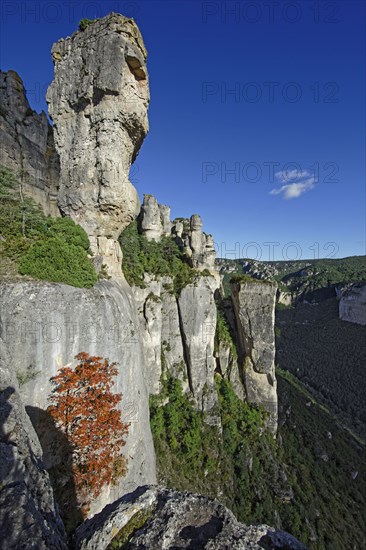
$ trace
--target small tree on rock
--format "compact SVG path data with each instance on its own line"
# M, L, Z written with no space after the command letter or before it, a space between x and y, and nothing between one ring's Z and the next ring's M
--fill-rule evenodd
M121 411L116 408L123 396L111 393L111 389L114 384L113 377L117 375L116 363L110 364L108 360L82 352L75 357L79 362L73 370L69 365L59 369L58 374L51 378L53 389L50 396L50 404L48 411L54 419L58 428L65 434L73 449L73 463L72 467L78 499L84 513L89 509L91 499L97 497L105 485L116 482L119 477L125 475L127 468L127 460L121 453L122 448L125 444L125 437L128 433L129 424L122 422Z

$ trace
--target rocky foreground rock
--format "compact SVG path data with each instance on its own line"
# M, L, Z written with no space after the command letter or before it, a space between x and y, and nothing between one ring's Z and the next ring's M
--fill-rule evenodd
M126 550L175 550L179 549L204 550L250 550L271 549L306 550L306 547L286 532L276 530L266 525L248 526L238 522L232 512L215 500L198 495L150 487L141 487L131 495L127 495L81 526L75 534L74 541L76 550L105 550L113 540L117 545L117 540L124 541Z

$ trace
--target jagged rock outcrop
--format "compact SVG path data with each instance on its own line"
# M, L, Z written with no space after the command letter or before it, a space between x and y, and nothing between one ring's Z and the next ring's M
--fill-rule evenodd
M346 321L362 325L366 325L366 283L355 283L344 286L346 287L337 289L337 293L339 300L339 315L340 319Z
M49 378L55 374L58 368L67 364L75 364L74 356L81 351L107 358L118 364L119 373L113 390L123 395L121 406L124 420L131 423L124 452L128 459L128 473L117 486L106 487L99 499L92 503L91 513L98 511L107 503L143 484L154 483L156 478L155 457L149 422L148 395L145 379L144 356L139 337L138 321L132 294L129 285L105 280L89 290L76 288L65 285L49 283L20 283L0 285L0 300L2 304L0 315L0 326L5 349L11 359L9 366L21 381L20 392L24 405L30 408L33 422L40 437L45 437L44 459L47 468L55 468L61 459L52 447L52 439L47 446L46 425L43 414L48 405L47 400L50 390Z
M140 213L140 226L143 233L149 241L152 240L159 242L162 236L169 236L171 231L170 210L168 206L159 204L153 195L145 194Z
M262 284L253 280L244 292L247 305L243 306L240 297L236 308L225 313L234 334L239 326L238 345L242 349L239 361L227 342L220 342L215 351L216 311L215 295L220 285L219 277L214 268L212 277L201 277L194 283L183 288L178 297L174 296L172 279L168 277L158 278L146 275L143 288L137 286L133 289L139 312L140 326L146 359L148 385L150 393L155 394L161 392L161 377L166 368L175 377L181 378L185 391L190 392L199 410L205 411L208 422L220 424L215 412L217 395L214 384L214 373L218 372L232 383L234 390L240 399L247 399L252 403L261 403L270 413L270 427L275 433L277 425L277 398L274 365L274 310L276 295L276 285ZM189 219L177 219L172 222L171 235L191 262L191 266L201 270L214 264L215 253L212 238L202 233L202 220L197 214ZM159 241L163 234L160 206L152 195L145 195L139 220L142 233L151 240ZM212 256L207 247L212 241Z
M181 548L208 550L239 550L258 549L307 550L306 546L284 531L278 531L266 525L248 526L238 522L232 512L218 502L202 496L152 487L145 487L111 505L78 529L75 536L75 550L105 550L114 538L122 540L126 536L127 542L125 548L131 550L143 549L156 550L169 550ZM132 532L132 538L127 539L129 528ZM131 527L134 522L135 530Z
M19 394L19 389L15 374L11 368L11 357L6 351L4 343L0 338L0 531L1 549L6 550L32 549L47 550L51 549L60 550L67 550L66 534L55 503L49 477L44 467L42 459L42 451L39 441L27 414Z
M169 236L171 233L171 228L172 224L170 218L170 212L171 210L169 206L161 204L159 204L160 215L162 224L162 234L165 236Z
M149 101L149 89L146 62L147 53L139 30L134 20L114 13L93 22L85 29L55 43L51 49L56 73L47 93L49 112L54 124L55 145L60 157L60 187L58 195L58 204L63 214L70 216L86 230L91 239L91 244L94 255L100 255L114 277L121 276L119 264L120 254L117 239L120 233L139 212L139 200L136 190L129 180L129 172L148 130L147 112Z
M232 298L236 319L239 348L239 365L242 370L242 374L245 385L248 402L261 404L270 414L269 426L275 434L277 427L277 416L278 412L277 393L277 386L275 372L275 350L274 319L277 287L274 283L262 283L253 279L252 280L232 283Z
M54 216L60 215L57 205L57 197L59 181L59 161L54 145L52 128L49 123L45 111L39 114L32 110L27 99L22 78L14 71L4 72L0 70L0 164L12 170L17 176L22 185L23 193L31 197L42 206L45 213Z
M177 242L190 260L192 267L201 270L207 269L211 272L216 271L215 262L216 252L212 235L207 234L202 231L203 224L200 216L195 214L189 219L179 218L173 221L172 233L175 237Z
M152 195L145 195L139 218L139 228L148 240L160 241L163 236L171 236L190 260L191 266L201 271L209 267L213 268L212 276L198 277L196 281L184 287L177 298L174 291L174 280L170 277L159 278L146 274L143 287L133 287L134 294L138 307L140 326L146 358L147 376L150 394L158 394L161 390L161 379L166 370L174 377L182 381L183 389L191 393L199 410L205 411L210 422L217 423L216 415L209 412L214 409L217 402L217 396L214 386L214 376L216 365L214 354L214 341L216 325L216 312L215 295L219 285L219 278L214 268L215 252L212 237L203 233L201 217L194 215L188 220L170 221L170 208L164 205L160 205ZM212 243L212 249L207 243Z
M282 304L286 306L291 306L294 302L295 301L294 297L290 292L278 291L277 294L277 302L278 304Z
M212 235L207 234L202 231L203 224L200 216L196 214L192 215L190 219L182 218L178 218L172 221L170 219L170 209L168 206L159 204L153 195L144 195L144 199L139 218L139 224L141 232L145 235L148 240L160 241L162 237L171 235L185 254L189 260L191 267L200 270L208 269L211 272L216 272L215 261L216 253Z

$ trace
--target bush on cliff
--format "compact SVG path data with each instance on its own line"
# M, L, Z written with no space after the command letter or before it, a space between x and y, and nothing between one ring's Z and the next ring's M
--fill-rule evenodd
M82 227L78 225L72 220L69 218L66 217L62 218L58 218L52 221L52 222L46 235L52 238L55 237L61 238L70 245L74 245L82 248L86 251L88 251L90 245L87 233L85 231Z
M80 31L84 31L89 25L97 21L99 21L99 18L97 18L93 20L86 18L82 18L84 19L80 20L78 27Z
M68 284L78 287L90 287L97 282L97 276L93 265L87 255L89 248L89 240L86 232L69 218L53 218L45 215L40 207L31 198L24 196L21 181L8 169L0 167L0 262L5 268L0 270L0 276L19 273L43 280Z
M49 281L62 283L81 288L88 288L93 286L97 281L95 270L88 257L86 252L81 247L68 243L59 237L51 237L34 243L20 260L19 271L22 275L29 275L34 278Z
M0 166L0 233L3 245L5 249L9 240L22 240L31 241L45 234L53 218L45 216L41 208L30 198L24 196L21 183L10 170Z

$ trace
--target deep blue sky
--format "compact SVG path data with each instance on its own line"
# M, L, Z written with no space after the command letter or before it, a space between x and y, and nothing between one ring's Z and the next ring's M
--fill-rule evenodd
M45 109L44 93L54 74L50 51L53 42L73 33L82 17L95 18L114 10L134 18L140 27L149 53L148 62L151 89L150 130L130 175L140 194L153 193L160 202L172 206L172 217L201 213L205 231L214 234L219 256L248 256L270 260L268 242L275 242L275 259L334 255L338 257L365 253L365 57L364 50L365 5L363 1L235 1L174 1L67 0L23 1L3 0L1 10L1 69L15 69L23 78L32 107L38 111Z

